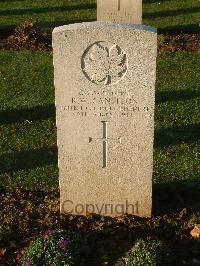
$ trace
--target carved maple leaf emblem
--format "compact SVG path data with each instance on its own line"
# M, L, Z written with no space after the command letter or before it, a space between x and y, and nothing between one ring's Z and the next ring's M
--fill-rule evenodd
M114 45L110 48L104 47L99 43L95 43L90 51L89 56L85 59L84 64L85 64L84 68L84 72L87 74L91 81L95 83L100 84L108 85L112 83L115 78L116 81L116 78L121 78L126 71L127 69L126 60L126 56L117 45Z

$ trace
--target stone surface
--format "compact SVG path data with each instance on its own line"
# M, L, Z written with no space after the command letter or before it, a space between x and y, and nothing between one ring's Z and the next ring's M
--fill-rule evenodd
M100 21L124 22L134 23L137 24L141 24L142 22L142 0L97 0L97 20Z
M157 36L155 29L145 26L122 23L118 24L110 22L95 22L89 23L76 24L55 28L53 32L53 42L56 101L59 166L59 175L61 202L61 211L65 213L83 214L94 213L113 216L127 213L147 217L151 215L152 197L153 140L154 136L154 103L156 67Z

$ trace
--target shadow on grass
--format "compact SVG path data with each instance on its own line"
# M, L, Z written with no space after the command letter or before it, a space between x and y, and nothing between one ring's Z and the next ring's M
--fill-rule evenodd
M158 33L161 34L170 33L174 34L187 33L189 34L194 33L198 33L199 31L199 25L197 24L185 24L183 25L177 25L161 28L158 27Z
M157 3L162 2L159 0L143 0L143 3L147 4L150 3ZM163 3L164 2L169 0L162 0Z
M58 21L46 22L42 23L38 23L38 24L41 29L45 29L52 28L65 25L77 23L87 22L91 22L95 20L93 19L84 19L86 20L80 19L73 19L75 20L70 20Z
M162 17L177 16L185 14L196 13L200 12L200 7L190 7L192 8L177 9L161 11L148 13L144 13L143 16L144 19L148 19Z
M96 8L96 4L79 4L81 5L65 6L60 6L48 7L36 8L32 8L18 9L4 10L0 11L0 16L7 16L18 15L31 14L29 15L36 14L52 12L57 12L72 11L79 10L94 9Z
M54 28L55 27L71 24L85 22L91 22L96 20L96 16L94 19L75 19L58 21L44 22L43 23L39 22L37 24L41 30L47 30L48 32ZM17 25L13 24L11 25L5 25L1 26L0 24L0 37L7 37L12 34L13 34L14 30L15 29Z
M0 125L2 124L21 123L19 122L29 121L33 121L47 119L51 117L55 117L55 107L52 103L51 105L43 106L36 106L32 108L28 109L12 110L4 111L0 112Z
M172 101L187 100L195 98L200 97L200 92L196 90L180 90L176 91L160 91L156 93L156 102L157 104L165 102Z
M161 34L172 33L170 34L189 33L195 33L199 32L199 25L197 24L187 24L185 25L177 25L161 28L158 27L158 33ZM50 32L54 27L60 26L77 23L85 22L89 22L96 21L96 16L92 19L75 19L58 21L44 22L43 23L39 22L38 23L40 29ZM0 25L0 36L3 37L8 36L12 34L17 25L15 24L11 24L13 25ZM144 23L148 24L145 22L144 22Z
M1 2L5 3L16 2L23 2L27 0L1 0Z
M192 211L200 211L200 202L199 198L200 192L200 180L194 179L191 176L190 180L186 181L174 182L162 184L157 184L153 185L153 215L157 215L168 214L178 213L184 208L188 209L192 209Z
M46 164L57 163L57 153L52 155L51 148L49 149L43 149L31 151L27 151L2 155L0 158L0 165L4 172L11 170L17 170L21 169L34 168L39 166L43 166ZM180 126L176 127L160 129L155 131L155 142L154 147L164 147L184 142L189 143L196 141L200 139L199 130L200 132L200 124L192 124L190 125ZM37 106L30 109L25 109L4 111L0 113L0 125L6 124L19 123L26 121L35 121L40 120L47 119L51 117L55 117L55 107L53 104L46 106ZM158 95L157 101L161 102L169 100L177 100L178 95L182 98L188 99L188 94L192 97L197 97L196 93L187 92L184 94L179 91L175 95L168 92L164 92Z
M52 164L57 164L57 148L55 147L52 147L48 148L44 148L36 150L24 151L21 152L4 154L0 156L0 173L4 173L14 171L29 169L33 169L37 167L41 167Z
M200 129L200 124L191 124L191 125L176 127L169 128L165 129L156 130L155 135L155 145L154 143L155 148L158 147L166 147L166 146L180 143L185 142L190 143L200 139L200 133L199 135Z

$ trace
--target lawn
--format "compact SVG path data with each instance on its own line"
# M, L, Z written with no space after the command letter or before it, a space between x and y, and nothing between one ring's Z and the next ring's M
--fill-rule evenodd
M38 22L42 28L49 31L54 27L60 25L84 21L89 21L96 20L96 1L92 0L56 0L33 1L31 0L15 0L0 1L0 30L5 32L5 30L14 28L18 24L30 19ZM143 0L143 24L151 25L156 27L161 31L168 31L172 32L179 31L199 31L200 3L198 0L183 0L179 1L173 0L162 0L158 1L152 0Z
M46 52L35 52L23 51L19 52L5 51L0 51L0 57L2 63L0 69L1 73L0 90L0 144L1 186L17 186L32 189L42 188L46 190L50 190L54 188L58 188L58 179L54 99L52 53ZM200 54L193 52L178 52L174 53L166 52L161 52L158 57L156 95L155 147L154 156L154 183L158 184L182 181L191 181L198 180L200 173L199 125L200 125L199 111L200 97L200 76L198 75L200 66Z

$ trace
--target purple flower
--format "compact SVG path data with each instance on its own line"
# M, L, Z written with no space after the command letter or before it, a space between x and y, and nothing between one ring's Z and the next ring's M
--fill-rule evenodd
M67 246L70 242L69 240L63 240L59 242L58 245L59 248L63 248Z
M26 266L32 266L32 264L30 260L30 259L29 257L26 263Z
M52 232L52 230L51 229L47 229L43 234L44 237L48 237Z
M22 255L19 251L17 254L17 261L20 265L22 261Z

